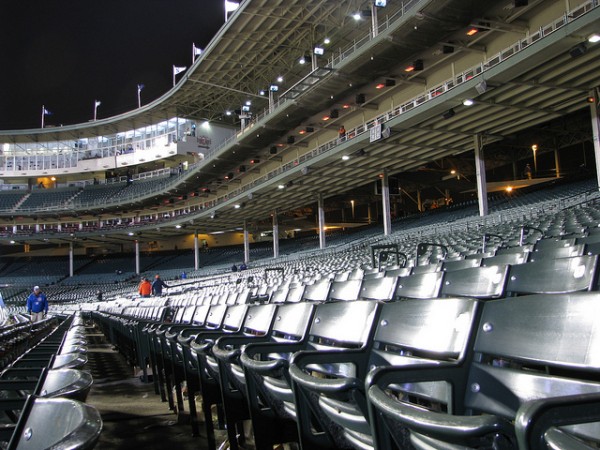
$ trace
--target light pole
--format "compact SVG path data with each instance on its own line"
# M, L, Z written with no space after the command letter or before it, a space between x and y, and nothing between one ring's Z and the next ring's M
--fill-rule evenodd
M96 121L97 119L97 110L100 105L101 105L101 101L95 100L94 103L94 111L93 120Z
M534 167L534 172L537 176L537 154L538 146L537 144L533 144L531 147L533 153Z

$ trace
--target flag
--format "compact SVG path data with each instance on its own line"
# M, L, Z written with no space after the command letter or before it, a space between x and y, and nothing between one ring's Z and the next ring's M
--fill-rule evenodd
M202 49L195 46L195 44L193 44L193 52L195 56L202 54Z
M51 115L52 113L45 108L43 108L43 114L46 115Z
M173 66L173 74L176 75L186 70L188 68L185 66Z
M229 1L230 0L225 0L225 11L227 12L231 12L236 10L239 6L239 2Z
M143 84L139 84L137 85L138 93L139 93L144 89L145 85Z
M95 107L97 107L101 105L101 101L97 101L96 99L95 103Z

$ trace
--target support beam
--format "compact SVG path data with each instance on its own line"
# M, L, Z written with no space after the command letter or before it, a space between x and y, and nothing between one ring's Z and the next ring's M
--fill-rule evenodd
M326 226L325 222L324 201L322 194L318 194L318 219L319 241L320 249L325 249L326 245L325 226Z
M279 256L279 234L278 217L278 213L276 208L273 213L273 234L273 258L278 258Z
M479 213L481 217L487 216L488 212L487 190L486 183L485 161L483 153L483 146L480 134L478 134L474 136L475 161L476 173L477 188L479 208Z
M135 243L135 271L136 275L140 275L140 249L139 242L136 238Z
M74 247L72 241L69 245L69 277L73 277L74 275Z
M594 150L596 170L598 186L600 190L600 125L598 113L598 106L596 102L590 103L590 107L592 131ZM596 98L595 93L592 93L593 98Z
M248 224L247 220L244 220L243 230L244 248L244 262L246 265L249 264L250 260L249 236L248 228Z
M199 267L199 242L197 229L194 233L194 270L198 271Z
M382 189L381 187L382 197L382 207L383 217L384 235L387 236L391 234L391 222L390 201L389 184L389 180L387 170L384 169L382 178L381 179Z

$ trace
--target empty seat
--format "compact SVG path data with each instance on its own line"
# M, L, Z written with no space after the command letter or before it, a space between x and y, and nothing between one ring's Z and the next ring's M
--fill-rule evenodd
M240 359L245 369L249 392L255 392L263 403L263 407L253 409L258 415L261 408L271 416L275 415L282 428L285 426L295 428L294 423L297 414L306 414L306 411L295 409L294 395L287 373L288 362L293 353L302 350L330 351L341 352L345 350L354 351L361 349L368 343L372 332L372 326L377 316L380 303L372 301L356 301L352 302L334 302L318 304L306 340L300 343L279 343L249 344L244 348ZM356 368L350 363L333 363L312 368L330 376L349 376L354 377ZM253 418L254 436L261 437L268 447L280 442L267 435L260 436L269 431L257 425L264 423ZM250 401L255 401L252 394ZM277 429L271 432L277 434Z
M418 449L430 449L517 448L514 424L521 408L528 408L528 402L573 394L600 393L600 383L595 376L600 368L600 362L596 356L600 351L600 329L597 324L600 313L600 293L576 293L574 294L534 295L494 300L485 303L472 354L464 365L447 367L421 366L414 369L383 370L373 373L368 390L373 428L379 449L390 449L392 440L403 441L405 436L400 430L409 429L411 444ZM412 385L424 382L446 382L453 386L451 398L443 399L422 392L416 398L409 395ZM529 424L519 419L518 425L527 428Z
M598 263L598 255L593 256L582 256L567 258L545 259L529 263L512 266L510 270L508 283L506 289L508 294L555 293L564 293L591 290L595 287L597 279Z
M455 296L465 296L483 299L492 298L498 298L504 296L506 283L508 278L509 266L490 266L488 267L476 267L447 272L445 275L441 290L441 295L450 297Z
M456 299L414 299L388 303L382 306L375 333L371 343L363 352L300 352L294 355L293 362L290 366L290 375L295 384L296 401L301 403L295 407L305 413L297 415L303 448L315 448L318 442L320 448L346 448L369 449L374 447L366 408L365 377L371 368L395 367L427 364L456 365L464 359L473 327L476 323L478 302L472 299ZM342 361L352 363L356 369L352 375L323 377L321 372L312 368ZM444 397L448 394L444 385L415 387L415 393L422 389L428 392L436 391L437 395ZM324 430L319 437L315 431Z
M395 294L398 278L386 276L385 277L374 279L364 279L360 289L359 299L372 300L388 301L393 299Z
M428 272L399 278L396 290L396 298L431 298L436 297L439 295L443 280L444 272Z
M71 399L47 399L30 396L22 409L21 415L15 427L7 449L14 450L65 449L93 449L102 431L102 420L97 410L91 406ZM1 408L5 401L0 401Z
M359 297L362 283L362 279L349 279L345 281L332 281L331 286L329 293L328 301L348 301L357 300Z

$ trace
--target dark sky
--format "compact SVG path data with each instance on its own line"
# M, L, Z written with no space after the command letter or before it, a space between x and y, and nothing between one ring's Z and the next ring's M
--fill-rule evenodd
M58 126L88 121L93 117L94 99L102 102L98 109L98 119L137 108L137 83L143 83L142 104L147 103L165 93L172 85L172 65L191 66L192 42L202 49L216 33L224 21L223 0L17 0L0 2L0 130L40 127L41 105L53 114L46 117L46 124Z

